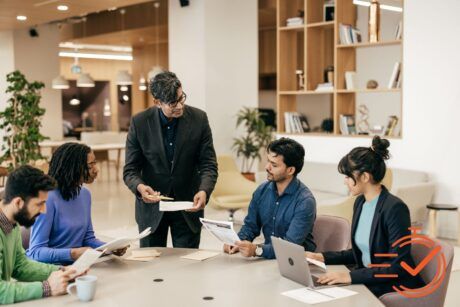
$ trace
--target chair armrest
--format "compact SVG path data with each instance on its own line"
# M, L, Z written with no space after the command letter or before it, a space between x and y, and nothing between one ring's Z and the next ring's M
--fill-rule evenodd
M434 195L435 189L435 184L432 182L423 182L410 185L402 186L396 189L394 194L406 203L409 208L412 222L421 222L424 220L426 212L426 205L431 203Z

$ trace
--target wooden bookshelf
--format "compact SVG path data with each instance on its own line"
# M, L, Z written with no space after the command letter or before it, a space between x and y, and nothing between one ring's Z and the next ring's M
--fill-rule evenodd
M340 114L356 114L356 105L357 95L379 93L384 95L388 93L399 93L402 99L402 88L357 89L351 90L345 89L345 71L356 71L357 62L356 57L358 48L378 48L386 46L397 46L402 50L403 40L386 40L375 43L366 42L367 37L363 37L363 42L345 45L340 43L339 24L348 24L356 26L357 18L357 7L353 4L353 0L335 0L335 21L323 21L323 6L326 0L276 0L277 44L277 121L278 133L290 135L327 136L341 136L339 124ZM284 112L297 112L300 103L306 99L314 99L319 95L325 95L324 100L329 99L330 115L334 123L333 133L286 133L284 118ZM328 92L316 91L318 84L325 82L325 69L329 66L334 66L333 90ZM296 26L287 26L287 19L298 16L299 10L304 12L304 24ZM304 72L306 88L298 88L297 69ZM343 135L343 137L369 137L365 135ZM401 6L404 0L400 0ZM400 104L402 110L402 100Z

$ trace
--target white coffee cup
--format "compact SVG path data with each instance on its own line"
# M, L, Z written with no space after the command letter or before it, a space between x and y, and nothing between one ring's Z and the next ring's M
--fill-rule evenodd
M76 295L81 301L86 302L91 301L94 297L96 289L97 277L93 275L87 275L76 278L75 283L68 285L67 289L67 293L72 295Z

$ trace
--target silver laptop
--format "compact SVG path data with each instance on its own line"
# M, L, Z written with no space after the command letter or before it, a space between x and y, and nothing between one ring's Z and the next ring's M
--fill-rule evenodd
M275 253L279 268L280 274L285 277L298 283L311 288L323 288L329 286L317 283L317 276L311 274L309 266L305 256L304 247L279 238L271 236L271 240Z

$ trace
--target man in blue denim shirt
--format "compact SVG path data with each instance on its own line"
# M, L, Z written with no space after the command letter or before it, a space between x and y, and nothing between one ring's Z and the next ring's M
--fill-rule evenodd
M304 148L294 140L286 138L281 138L270 143L267 149L267 156L268 162L266 168L268 181L260 185L254 193L243 226L238 235L241 240L233 247L224 244L224 251L231 254L239 252L246 257L252 257L256 256L271 259L276 258L271 242L271 236L279 237L304 247L306 251L315 251L316 245L313 240L312 231L316 216L316 202L311 192L297 177L303 166L305 153ZM260 234L262 229L265 240L264 244L256 245L251 242Z

